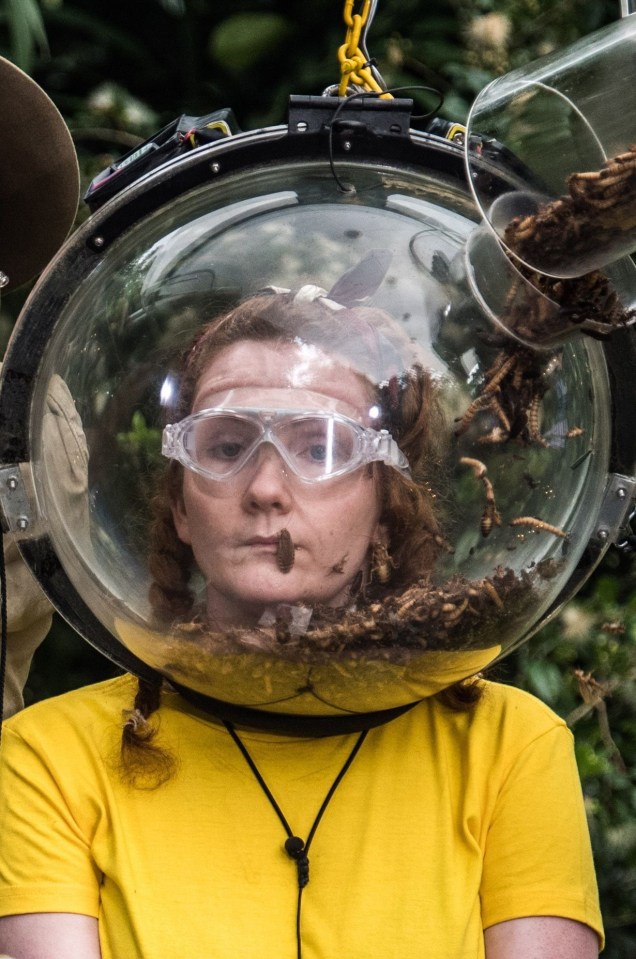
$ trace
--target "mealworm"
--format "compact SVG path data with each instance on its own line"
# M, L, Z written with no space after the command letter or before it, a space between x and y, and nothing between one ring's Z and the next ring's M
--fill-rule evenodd
M494 585L488 579L484 579L481 584L484 589L489 595L493 601L500 609L504 609L504 605L501 598Z
M568 534L561 529L553 525L547 523L537 518L526 516L510 520L509 526L528 526L532 527L538 531L542 531L551 533L556 536L563 538L567 538Z
M469 457L461 457L459 461L460 465L464 465L472 468L474 472L475 477L480 479L487 473L487 468L484 463L476 459Z
M289 531L284 527L280 532L277 546L276 559L279 569L284 573L288 573L294 565L295 555L294 545Z

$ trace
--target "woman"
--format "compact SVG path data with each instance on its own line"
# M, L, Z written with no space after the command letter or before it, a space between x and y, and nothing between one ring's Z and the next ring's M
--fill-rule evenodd
M87 959L158 955L304 957L486 959L596 957L602 933L585 819L569 733L558 717L524 693L476 679L422 701L379 726L315 737L243 727L201 711L175 692L123 677L31 708L7 727L1 785L0 948L20 959L47 959L67 952ZM305 290L299 295L276 292L253 298L205 328L185 356L175 421L164 433L164 451L172 460L156 504L150 557L157 622L180 623L184 636L218 653L278 644L282 659L313 663L335 656L336 645L351 641L354 654L374 643L390 658L408 654L402 632L416 632L411 609L425 607L434 591L429 584L436 559L445 546L434 510L433 473L440 473L439 424L433 379L416 358L404 363L409 346L380 311L348 310ZM463 584L467 601L482 626L479 588ZM430 643L446 641L457 614L449 613L445 628L430 629ZM119 719L126 717L121 758Z

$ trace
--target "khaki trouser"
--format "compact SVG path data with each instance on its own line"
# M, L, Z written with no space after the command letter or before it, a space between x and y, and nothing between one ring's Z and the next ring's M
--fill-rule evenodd
M33 654L50 629L52 618L52 607L35 578L23 561L14 542L7 535L4 544L7 583L8 627L7 662L3 710L5 719L23 707L23 693ZM65 514L79 535L87 535L87 468L88 456L82 426L69 391L61 378L55 374L49 385L43 425L45 448L47 452L46 468L53 470L64 498Z

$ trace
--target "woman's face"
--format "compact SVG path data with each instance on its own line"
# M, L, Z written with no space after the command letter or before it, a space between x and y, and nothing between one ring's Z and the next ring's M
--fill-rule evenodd
M301 481L287 466L271 443L263 443L235 476L220 482L184 469L182 497L172 510L179 539L190 545L205 581L209 619L222 626L257 623L266 608L282 604L326 604L337 606L347 602L352 582L366 564L370 542L385 538L379 523L380 508L377 469L363 466L344 476L314 484ZM360 376L311 346L241 341L223 350L206 368L197 385L192 412L216 406L293 409L326 409L343 414L369 426L370 391ZM286 528L295 546L292 570L283 573L277 561L279 534Z

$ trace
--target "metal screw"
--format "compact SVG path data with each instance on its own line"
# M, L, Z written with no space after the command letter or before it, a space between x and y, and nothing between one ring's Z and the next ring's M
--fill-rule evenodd
M627 495L627 490L623 487L619 487L616 492L617 497L620 499L625 499Z
M607 541L609 537L609 533L607 529L603 528L598 530L597 534L598 538L599 539L603 542Z
M13 477L8 480L7 485L10 490L16 490L18 486L18 483L15 477Z
M103 236L98 236L92 237L92 244L96 249L100 249L104 247L105 241Z
M16 523L19 530L23 531L27 529L29 525L29 521L27 517L23 516L18 516Z
M342 146L343 150L349 152L352 148L352 142L348 140L345 140L342 144Z
M210 167L212 172L215 174L217 174L221 171L221 167L220 163L215 161L215 162L211 163Z

